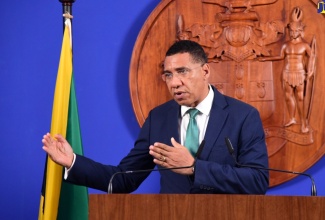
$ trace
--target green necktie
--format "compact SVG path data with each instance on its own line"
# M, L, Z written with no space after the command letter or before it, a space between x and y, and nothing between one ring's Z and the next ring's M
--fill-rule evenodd
M199 145L199 132L196 120L195 118L196 116L199 112L200 111L194 108L192 109L190 109L187 111L190 115L190 117L188 125L186 132L185 145L194 157L196 153Z

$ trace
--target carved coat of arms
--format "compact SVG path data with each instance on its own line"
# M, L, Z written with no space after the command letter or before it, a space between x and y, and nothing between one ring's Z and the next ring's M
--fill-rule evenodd
M145 102L140 100L149 100L148 94L140 88L142 78L149 77L158 81L159 76L143 75L149 72L159 72L159 65L164 56L162 52L166 50L173 41L186 39L198 42L205 50L208 56L211 69L210 83L222 93L250 104L257 108L260 113L266 137L270 163L271 167L300 171L304 171L325 153L323 138L323 125L317 120L318 114L325 115L325 105L320 105L315 100L323 86L318 84L325 79L321 75L316 73L325 68L324 63L319 62L316 41L324 38L324 31L320 31L316 23L306 19L314 11L314 19L324 22L324 17L317 13L317 4L311 1L300 0L293 3L283 0L196 0L190 1L175 0L164 0L151 15L139 36L131 62L130 79L137 82L134 87L130 82L132 101L140 126L151 108L167 100L169 96L162 83L146 86L146 90L156 91L157 99ZM276 185L292 178L294 176L271 173L271 179L270 186ZM152 45L156 45L159 56L154 58ZM151 58L154 68L146 66Z

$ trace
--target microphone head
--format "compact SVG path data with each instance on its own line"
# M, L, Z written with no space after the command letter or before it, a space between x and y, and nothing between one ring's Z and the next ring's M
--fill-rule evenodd
M202 141L195 155L196 158L200 158L201 153L205 144L205 140L202 140Z
M227 137L225 137L225 140L228 150L231 156L232 154L233 156L234 150L234 149L229 138Z

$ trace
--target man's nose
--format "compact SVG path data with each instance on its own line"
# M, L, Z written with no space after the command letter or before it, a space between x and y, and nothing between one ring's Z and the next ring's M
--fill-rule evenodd
M172 87L177 87L181 85L182 85L183 82L182 81L178 76L176 73L175 75L173 75L172 79L169 81L171 82L169 82Z

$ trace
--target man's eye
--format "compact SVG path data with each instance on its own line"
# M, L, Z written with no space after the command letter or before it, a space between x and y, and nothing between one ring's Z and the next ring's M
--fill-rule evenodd
M172 73L166 73L164 74L166 78L171 78L172 77Z
M187 69L180 69L182 70L178 70L177 73L183 75L185 75L187 73Z

